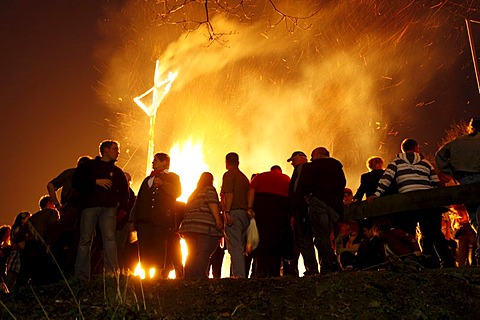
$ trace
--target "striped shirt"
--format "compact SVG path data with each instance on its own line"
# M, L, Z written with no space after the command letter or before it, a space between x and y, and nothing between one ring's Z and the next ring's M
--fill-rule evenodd
M187 204L187 211L178 232L181 234L188 233L196 233L207 234L213 236L223 236L223 232L218 230L215 228L216 224L215 219L209 208L209 203L214 203L218 205L220 211L220 204L216 190L213 186L207 186L198 192L194 198L189 200Z
M375 195L379 196L383 195L394 180L396 181L399 193L404 193L413 191L429 189L437 186L439 181L432 165L419 153L413 152L415 153L399 153L393 161L389 163L383 175L379 181Z

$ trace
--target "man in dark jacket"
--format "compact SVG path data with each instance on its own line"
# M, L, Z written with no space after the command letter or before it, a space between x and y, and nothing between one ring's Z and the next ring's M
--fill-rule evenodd
M323 147L318 147L312 151L311 158L312 162L305 164L298 185L298 192L306 198L309 205L309 214L314 238L314 242L321 260L321 273L323 274L334 271L335 259L335 255L332 248L330 238L333 228L333 224L338 220L343 211L343 198L346 181L344 173L342 168L343 166L337 159L331 158L327 149Z
M307 156L301 151L295 151L287 161L291 163L294 169L289 186L289 196L291 213L293 218L295 243L303 257L305 271L304 275L314 275L318 274L318 264L316 259L311 224L308 214L308 204L307 204L304 196L299 193L298 186L303 167L308 161ZM296 258L298 261L298 253Z
M75 268L75 273L78 277L89 279L91 261L90 250L95 227L98 223L102 236L102 240L104 252L104 267L107 272L115 272L118 268L117 250L115 234L117 210L126 210L129 194L127 181L123 171L114 164L119 154L119 146L118 142L111 140L105 140L100 145L100 156L79 165L73 176L72 185L80 194L80 205L82 209L80 220L80 239Z
M143 268L149 270L153 268L161 272L161 276L166 277L167 268L171 264L175 264L176 273L176 277L181 277L183 271L178 268L178 264L173 261L176 258L171 255L175 253L168 249L179 245L179 239L176 233L177 225L175 214L176 199L181 195L181 185L180 178L176 173L169 172L170 162L170 157L165 153L156 153L152 163L153 170L151 174L144 179L139 190L138 195L130 215L130 221L134 223L135 230L137 231L141 264Z

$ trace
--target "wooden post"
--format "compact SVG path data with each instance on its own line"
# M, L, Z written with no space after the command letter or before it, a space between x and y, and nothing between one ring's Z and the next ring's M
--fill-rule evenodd
M344 209L344 220L354 220L413 210L431 208L435 208L457 204L465 204L480 203L480 183L466 185L443 187L392 195L376 198L372 204L368 204L366 201L356 202L352 204Z

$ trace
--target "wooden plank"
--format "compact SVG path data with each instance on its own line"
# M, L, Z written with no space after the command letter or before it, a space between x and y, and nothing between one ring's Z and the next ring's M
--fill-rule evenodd
M376 198L372 204L368 204L367 201L356 202L344 209L344 220L353 220L384 215L412 210L441 207L456 204L463 204L480 203L480 183L465 185L444 187L392 195Z

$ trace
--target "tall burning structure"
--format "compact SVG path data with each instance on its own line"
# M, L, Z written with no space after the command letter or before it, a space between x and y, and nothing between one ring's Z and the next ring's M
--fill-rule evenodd
M157 111L162 101L169 92L173 82L177 76L178 72L169 72L167 78L162 79L163 73L158 61L157 59L154 76L154 85L144 93L134 98L134 102L142 109L149 118L150 125L149 128L147 160L146 171L146 175L148 175L151 169L151 163L154 153L155 128ZM151 102L147 104L143 100L147 95L151 95Z
M433 153L437 147L436 142L453 117L470 112L480 99L465 88L476 87L464 18L478 21L479 9L471 0L458 5L453 2L421 1L348 0L342 1L266 1L144 2L128 1L120 11L111 13L106 27L111 38L117 34L123 46L108 58L111 77L105 79L111 97L115 97L114 107L128 109L133 94L142 90L151 82L148 69L153 57L164 70L177 70L180 75L168 96L169 108L158 109L160 123L156 122L156 146L167 152L176 145L183 146L192 138L192 147L200 144L204 160L218 181L224 170L224 155L231 151L239 152L242 169L248 174L268 170L272 164L280 164L287 174L290 169L285 161L291 151L300 149L308 153L318 146L325 146L344 164L349 187L356 188L366 158L374 154L389 159L398 151L399 142L406 137L416 138L422 145L424 153ZM126 134L128 147L135 149L143 143L148 125L136 122ZM140 117L133 111L121 112L123 123L133 123ZM129 172L145 159L145 153L138 152L128 165ZM197 161L192 158L189 166L197 166Z

